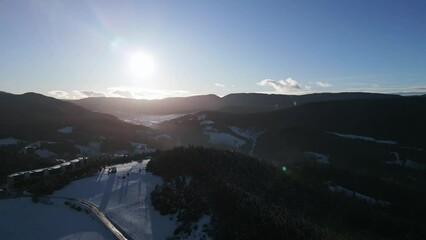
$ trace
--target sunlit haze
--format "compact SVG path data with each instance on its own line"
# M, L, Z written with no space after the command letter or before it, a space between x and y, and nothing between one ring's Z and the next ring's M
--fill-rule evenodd
M426 1L420 1L179 1L22 1L0 1L0 90L14 93L37 92L54 97L68 99L105 96L152 99L213 93L222 96L230 93L245 92L292 94L351 91L414 94L426 92Z

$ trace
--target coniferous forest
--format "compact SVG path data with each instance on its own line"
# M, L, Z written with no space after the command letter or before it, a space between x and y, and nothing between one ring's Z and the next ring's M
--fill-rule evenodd
M380 239L424 239L426 233L423 227L425 222L420 213L424 213L424 209L418 205L425 195L419 194L410 199L417 210L417 214L406 214L412 210L409 206L405 206L396 198L391 200L389 204L373 204L339 193L330 191L326 181L318 181L323 175L344 175L340 177L369 180L367 176L362 176L332 168L328 169L313 165L289 165L284 168L274 166L239 153L199 147L179 147L168 151L158 152L147 166L147 170L164 178L165 182L155 188L151 195L154 206L163 214L176 214L180 226L175 230L175 236L193 231L192 224L204 215L212 215L212 222L210 229L206 229L214 239ZM374 178L370 178L373 189L379 183ZM385 184L381 183L384 191L393 191ZM398 196L403 190L396 188Z

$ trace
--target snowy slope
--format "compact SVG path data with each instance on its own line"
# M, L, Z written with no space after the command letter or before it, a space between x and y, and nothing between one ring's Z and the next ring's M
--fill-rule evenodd
M60 239L99 240L110 240L115 239L111 232L92 214L88 214L83 211L78 211L71 209L64 204L64 200L58 199L51 199L49 204L45 203L33 203L30 198L18 198L12 199L0 200L0 239L15 240L38 239L42 240L49 239Z
M112 220L116 224L133 239L165 239L173 234L177 224L166 216L162 216L154 208L151 203L150 197L150 193L156 185L162 182L161 178L148 173L144 170L148 161L140 163L134 162L120 165L116 165L117 169L117 173L109 173L105 168L99 175L78 180L73 182L64 188L54 193L55 196L70 197L82 200L87 200L94 204Z
M74 127L70 126L65 127L60 129L58 129L59 134L60 133L68 134L73 132Z
M219 145L226 145L231 146L236 148L240 147L245 144L245 141L239 138L228 133L222 132L221 132L213 126L214 122L215 121L207 120L207 115L205 114L201 114L197 116L198 121L200 121L200 125L205 127L202 128L202 133L207 137L208 141L210 144Z
M368 203L374 205L378 204L376 205L386 206L390 205L390 203L386 201L380 200L378 200L374 198L364 194L351 190L342 186L331 183L328 183L329 190L333 192L337 192L342 193L348 197L353 197L357 199Z
M306 156L306 157L315 159L318 163L323 164L330 164L329 160L329 156L327 155L322 154L314 152L312 152L306 151L302 153Z
M397 142L392 140L378 140L371 137L363 136L348 134L344 134L332 132L327 132L327 133L335 135L340 137L352 139L358 140L362 140L366 141L375 142L381 144L386 144L393 145L397 144Z
M18 144L19 140L14 138L8 137L10 138L6 138L0 139L0 145L14 145Z
M252 157L253 156L255 147L257 142L257 138L266 131L264 130L257 130L254 128L243 129L239 127L235 126L230 126L229 128L235 133L241 136L249 139L252 140L252 145L249 153Z

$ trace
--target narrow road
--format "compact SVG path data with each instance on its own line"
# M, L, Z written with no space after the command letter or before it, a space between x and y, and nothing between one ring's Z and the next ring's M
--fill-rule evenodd
M41 198L45 198L62 199L75 202L80 204L90 209L98 218L114 235L117 239L122 240L130 240L113 224L105 214L101 212L97 206L89 202L84 200L80 200L72 198L65 197L51 196L38 196ZM25 194L20 196L22 197L33 197L33 195Z
M119 240L127 240L127 239L115 226L105 215L105 214L100 211L95 205L87 201L82 201L73 199L75 200L72 201L76 201L85 206L89 208L104 224Z

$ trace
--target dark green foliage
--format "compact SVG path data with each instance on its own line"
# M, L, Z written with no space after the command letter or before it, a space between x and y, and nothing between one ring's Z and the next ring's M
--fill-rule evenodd
M400 204L390 207L371 205L356 199L337 193L329 192L324 182L328 178L339 179L349 187L356 189L370 180L374 188L382 187L383 191L371 196L381 196L385 200L391 199L384 197L391 194L387 184L374 178L366 178L362 175L355 175L349 171L345 173L340 170L316 165L289 165L289 171L285 173L279 168L238 153L197 147L177 148L156 154L147 166L147 170L165 178L165 183L155 188L151 195L154 206L163 214L177 214L180 224L176 230L175 234L189 233L193 222L197 222L200 216L212 214L212 228L210 232L215 239L381 239L422 239L426 234L422 228L423 220L410 217L401 213ZM404 190L396 188L397 194L404 195ZM185 179L191 178L189 184Z
M40 202L40 198L37 196L32 196L32 202L35 203L39 203Z
M188 231L188 221L196 221L202 215L212 213L214 230L212 234L217 239L329 239L343 236L316 222L304 212L304 206L308 208L304 194L293 194L297 191L303 192L295 182L273 167L241 154L218 150L206 149L198 147L189 148L177 148L170 151L160 152L148 165L147 170L161 176L166 179L166 183L156 188L152 193L152 200L155 207L163 214L172 214L180 211L185 213L185 217L181 218L182 225L180 225L175 233L178 234L183 231ZM192 178L191 182L183 187L179 187L181 180L184 176Z

